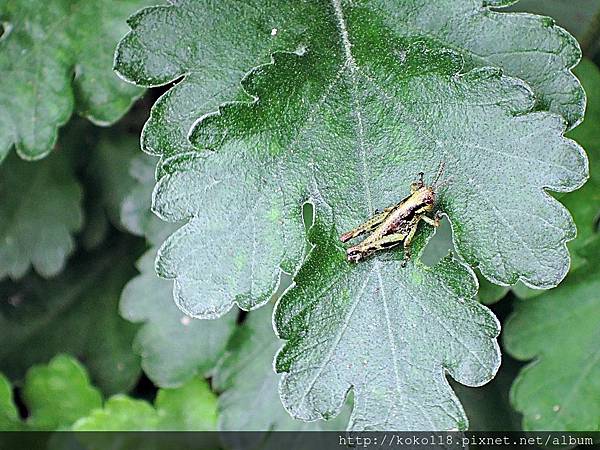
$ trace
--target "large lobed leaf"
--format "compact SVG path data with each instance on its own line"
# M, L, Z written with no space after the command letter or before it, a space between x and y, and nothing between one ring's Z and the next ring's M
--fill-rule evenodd
M122 41L117 57L119 71L144 84L159 84L190 73L172 92L189 87L188 78L215 74L197 61L209 61L232 70L249 53L260 58L260 46L274 49L274 39L295 53L274 53L273 62L255 69L242 83L255 102L231 104L200 120L190 136L193 146L216 151L193 151L169 134L173 131L150 121L145 131L165 132L159 153L164 159L154 197L154 210L169 221L189 221L162 246L157 263L159 274L175 280L175 302L190 315L216 318L236 303L247 310L265 303L276 285L279 266L293 272L303 258L305 246L301 210L306 199L315 204L318 225L312 231L313 251L276 312L276 327L287 343L277 359L277 370L285 372L281 393L285 406L299 419L327 418L339 411L347 391L353 387L356 401L350 427L357 429L465 429L466 416L444 377L445 371L462 383L480 386L498 370L497 320L473 299L477 284L471 270L450 256L430 269L414 258L405 270L399 266L400 252L379 255L356 266L346 263L338 235L403 197L418 171L424 171L429 181L443 161L449 183L439 192L438 207L450 217L456 247L465 261L499 284L522 282L542 289L557 285L568 271L569 258L565 243L576 235L570 215L543 190L571 191L585 182L587 165L581 148L561 135L567 127L559 116L532 110L549 108L562 112L571 124L578 122L584 98L579 84L568 70L579 58L575 41L549 21L532 16L494 13L476 1L445 2L305 2L292 6L287 2L240 5L239 43L198 39L195 33L207 19L217 37L219 8L197 0L146 10L131 19L132 32ZM175 113L196 116L166 95L156 109L169 104ZM537 95L523 82L486 66L494 65L531 83ZM167 33L160 23L176 24L175 32ZM237 62L225 66L222 62L233 54ZM172 116L163 122L189 124ZM537 49L541 41L550 48Z
M294 24L310 23L304 56L281 56L282 72L297 70L293 77L269 86L258 75L269 68L260 69L245 82L249 92L271 99L262 113L255 104L256 119L245 118L240 120L274 122L264 128L280 127L281 135L263 133L242 145L252 148L262 145L270 151L252 152L220 150L218 159L207 157L206 153L186 153L167 161L163 169L166 174L156 189L155 210L167 220L193 219L167 242L159 259L160 274L176 280L176 300L191 315L216 316L224 312L234 300L245 308L268 301L268 293L274 288L278 262L291 271L302 253L300 248L299 204L310 195L306 186L296 190L298 178L305 186L311 179L305 168L307 151L303 141L316 119L308 116L318 112L321 118L331 109L364 102L365 114L377 120L367 108L377 102L393 120L375 136L370 160L378 159L374 171L393 180L394 186L386 185L375 208L396 202L415 172L425 168L430 175L441 159L447 159L448 175L453 177L445 207L451 218L459 250L470 264L479 266L487 277L502 284L514 283L520 278L530 285L547 288L557 284L564 275L569 261L563 244L575 234L567 212L540 190L541 186L566 191L581 185L585 175L584 157L572 143L561 139L563 126L558 118L541 113L516 118L534 106L534 97L523 84L490 70L474 71L465 77L451 78L463 64L456 55L443 57L422 51L426 44L403 39L396 29L389 29L377 13L358 6L349 9L348 26L352 26L353 59L361 68L353 73L337 38L337 20L331 5L306 3L307 10L295 9ZM147 10L131 20L135 30L122 43L118 57L125 61L138 57L135 69L158 68L159 52L145 53L133 44L144 37L144 26L155 25L160 14L184 14L190 21L197 9L205 16L210 13L197 2L183 2L175 6ZM213 132L207 124L221 119L204 119L195 138L196 146L220 146L219 137L203 138L203 134L227 135L229 140L237 132L228 124ZM525 21L530 32L541 32L528 16L487 13L501 24ZM390 101L409 88L410 113L398 110ZM357 121L346 114L337 121L340 127L360 132ZM396 136L400 121L418 135ZM441 95L448 99L429 110L428 99ZM311 143L322 150L332 143L314 136ZM453 144L458 144L463 156L452 162ZM390 15L413 10L400 6L390 7ZM390 147L391 158L373 152L381 147ZM540 218L532 230L521 217ZM554 150L537 159L543 142ZM284 171L297 171L293 179L278 179ZM562 37L562 32L546 26L543 32ZM376 26L388 40L368 34ZM398 168L384 174L380 173L394 160ZM406 145L420 148L415 154L401 149ZM214 299L212 305L197 306L205 298ZM363 118L361 125L368 134L370 126ZM349 203L347 196L341 194L337 202ZM237 240L230 239L234 222ZM436 71L448 80L436 81ZM299 150L284 147L304 147L304 157ZM330 158L337 171L338 158ZM402 73L423 75L403 78ZM398 74L394 80L388 78L389 72ZM331 127L329 136L340 131ZM320 174L332 169L320 167ZM490 166L496 169L490 179ZM553 216L554 224L544 219ZM373 85L362 91L361 85Z
M74 422L102 405L102 397L99 391L91 386L89 377L87 372L81 364L71 356L62 354L56 356L45 365L37 365L30 368L23 384L23 400L28 409L29 415L26 421L21 421L12 397L11 386L2 374L0 377L0 382L2 394L2 401L0 405L0 431L9 431L17 429L42 430L48 431L69 429Z
M14 143L20 157L30 160L42 158L53 148L58 128L67 122L75 108L79 114L98 124L107 125L119 120L142 91L119 80L111 70L114 46L126 29L124 20L138 9L155 2L146 0L58 0L47 2L32 0L5 0L0 5L0 70L3 75L0 81L0 161L5 157Z

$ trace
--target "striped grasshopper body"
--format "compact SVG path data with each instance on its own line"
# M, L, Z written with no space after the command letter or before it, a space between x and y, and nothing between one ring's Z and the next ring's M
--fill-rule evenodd
M366 222L354 229L341 235L339 240L346 242L365 233L371 233L367 238L358 244L347 249L347 259L351 262L357 262L381 250L388 249L403 244L405 253L404 266L410 257L410 245L417 229L418 224L422 220L437 228L441 217L439 212L435 214L433 219L426 214L433 211L436 198L435 186L443 169L443 164L432 186L426 186L423 179L423 172L419 173L419 180L411 184L411 194L396 205L385 209L374 216Z

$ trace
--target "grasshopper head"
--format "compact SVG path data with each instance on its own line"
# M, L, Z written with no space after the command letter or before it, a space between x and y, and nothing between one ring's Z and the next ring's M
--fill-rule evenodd
M426 212L433 210L436 198L435 192L434 192L433 188L424 186L418 190L415 194L413 194L415 202L421 205L423 205L422 210Z
M359 249L356 247L351 247L347 249L347 260L350 262L358 262L364 257L364 253Z

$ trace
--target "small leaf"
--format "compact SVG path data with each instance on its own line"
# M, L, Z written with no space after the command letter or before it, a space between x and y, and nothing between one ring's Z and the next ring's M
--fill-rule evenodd
M46 366L33 366L27 373L25 380L23 394L30 413L28 421L29 425L37 429L50 430L64 429L70 426L78 419L88 414L93 409L102 406L102 396L98 389L91 386L89 377L86 370L72 357L65 355L55 356Z
M156 159L146 155L137 155L131 162L129 166L129 176L133 179L133 183L129 191L121 203L121 208L120 212L121 222L128 231L139 236L144 236L151 245L158 246L163 243L165 239L177 229L178 224L170 224L161 220L150 210L152 194L155 182L156 163Z
M176 389L162 389L158 392L155 403L156 411L160 418L160 429L165 430L215 431L217 421L217 399L205 380L197 378Z
M45 362L58 353L63 352L75 355L86 362L95 383L108 393L126 391L134 385L140 373L139 358L130 350L137 327L118 317L118 301L123 285L133 276L133 262L130 255L136 251L129 243L121 241L115 244L115 250L101 253L93 253L75 261L61 276L54 280L45 281L36 276L28 276L18 284L5 282L0 285L0 341L12 343L0 347L0 367L11 379L20 379L31 365Z
M74 109L81 115L100 125L107 125L119 120L142 91L119 80L111 70L115 44L126 28L125 19L138 9L154 2L146 0L122 0L118 1L100 0L58 0L50 2L41 2L34 0L5 0L0 7L0 17L5 31L0 40L0 72L4 73L0 81L0 161L14 144L21 158L33 160L46 156L54 146L58 128L67 122Z
M0 373L0 431L18 431L21 427L18 410L14 402L12 388L9 380L4 375Z
M72 356L64 355L57 355L46 365L35 366L29 369L23 387L23 400L29 412L29 416L26 421L21 421L12 399L12 389L9 382L4 376L0 374L0 431L21 430L42 430L51 431L68 429L77 419L88 414L95 408L102 407L102 398L100 392L90 385L89 377L84 367Z
M157 430L159 419L156 412L150 404L143 400L132 399L123 394L119 394L108 399L103 408L92 411L90 415L79 420L74 426L74 430L79 431L144 431Z
M343 430L347 423L347 414L342 414L339 420L325 422L321 421L308 423L293 419L283 407L279 398L279 377L274 371L272 365L273 358L282 343L274 334L271 322L272 308L267 307L250 313L231 339L226 355L221 361L215 372L213 383L215 390L220 391L219 400L219 431L296 431ZM234 433L223 435L230 448L265 448L259 445L269 438L260 434L239 435Z
M67 155L61 152L42 162L34 164L23 161L14 156L9 157L0 167L0 279L9 276L14 279L21 278L32 265L39 274L45 277L55 276L63 269L67 258L75 248L73 234L81 229L83 220L82 203L82 189L74 175L72 166Z
M232 312L219 320L213 321L194 319L183 314L172 302L172 287L170 282L158 278L155 273L153 263L156 250L150 250L137 262L141 274L131 280L124 288L120 305L121 315L126 319L133 322L144 322L136 337L134 348L142 357L142 366L149 377L160 387L172 387L180 385L198 374L208 375L224 352L227 341L235 326L236 313Z
M332 2L309 1L300 3L283 1L265 2L253 0L240 3L230 0L216 3L205 0L183 0L169 5L146 8L128 20L132 30L120 43L116 55L116 68L123 77L141 86L163 85L184 77L179 83L164 94L154 107L142 137L143 148L148 152L166 157L193 149L187 139L188 133L195 121L225 101L245 97L238 84L250 68L261 62L268 62L271 53L284 50L293 51L301 47L316 48L313 43L327 28L319 18L326 14L331 21L335 20ZM538 16L510 14L493 11L486 1L454 0L420 2L408 1L369 0L356 3L354 8L368 10L382 18L382 27L409 41L421 40L434 41L461 54L468 68L493 66L503 68L508 75L522 78L532 86L542 108L562 114L571 125L578 123L583 115L585 96L577 81L568 70L577 63L580 53L576 41L551 21Z
M600 325L598 319L600 315L600 238L596 237L588 246L589 263L571 273L559 287L532 299L518 301L513 314L506 323L504 335L505 347L510 354L521 360L536 360L523 369L515 380L511 390L511 402L516 409L524 414L523 429L528 430L578 431L597 431L600 427L600 348L598 344L600 336Z
M79 420L73 427L77 431L151 431L156 430L167 431L210 431L215 430L216 420L216 398L204 380L196 378L177 389L159 389L154 407L145 401L133 399L124 395L113 396L106 403L103 408L93 411L90 415Z

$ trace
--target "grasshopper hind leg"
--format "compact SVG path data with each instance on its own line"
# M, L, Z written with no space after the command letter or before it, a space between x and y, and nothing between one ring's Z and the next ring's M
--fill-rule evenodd
M341 242L346 242L352 239L365 233L373 231L378 226L385 220L394 207L388 207L382 211L377 213L371 218L369 220L350 231L343 233L340 237Z

